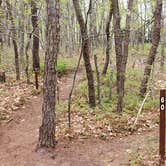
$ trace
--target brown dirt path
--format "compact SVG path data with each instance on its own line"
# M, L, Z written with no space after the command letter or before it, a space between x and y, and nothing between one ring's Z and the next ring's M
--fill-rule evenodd
M51 152L47 152L42 150L35 152L36 147L38 138L38 129L41 123L41 113L42 97L38 96L29 101L24 109L19 110L15 115L13 119L10 123L1 125L0 128L0 166L115 166L126 165L127 162L131 155L129 151L130 150L136 151L141 148L148 145L150 140L157 143L157 136L158 138L157 129L149 133L145 133L141 135L134 135L128 136L124 138L115 138L111 140L107 141L103 141L98 139L82 139L70 141L66 140L60 140L55 150ZM70 86L72 79L72 75L69 74L68 76L63 78L62 81L61 99L65 99L68 95ZM79 79L82 78L82 74L79 72Z

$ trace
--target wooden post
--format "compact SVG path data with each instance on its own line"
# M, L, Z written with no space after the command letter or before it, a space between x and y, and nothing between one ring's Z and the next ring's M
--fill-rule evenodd
M166 90L160 90L160 139L159 148L160 162L160 166L164 166L165 164L165 111L166 101L165 103L166 97Z

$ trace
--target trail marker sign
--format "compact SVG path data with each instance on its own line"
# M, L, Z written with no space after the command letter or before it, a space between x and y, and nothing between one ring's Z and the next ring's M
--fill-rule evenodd
M164 90L160 90L160 139L159 148L160 162L160 166L164 166L165 164L165 113L166 107L165 109L166 105L166 89Z

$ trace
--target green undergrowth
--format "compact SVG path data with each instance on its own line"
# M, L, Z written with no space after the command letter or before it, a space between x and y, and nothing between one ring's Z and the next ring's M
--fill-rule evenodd
M123 111L124 113L128 113L135 112L139 107L143 99L139 95L139 89L143 73L140 70L136 69L128 69L126 74L125 91L124 104ZM112 92L112 99L109 99L109 84L110 86L109 72L106 76L102 76L101 79L102 84L101 87L102 104L101 108L104 108L104 110L111 110L112 112L116 112L117 97L116 88L116 77L115 73L113 77ZM88 96L87 95L87 82L85 81L83 81L79 86L76 91L76 95L75 102L80 108L84 108L85 105L87 105ZM151 96L146 102L144 108L147 109L151 109L151 107L157 107L159 103L158 104L158 99L153 98L152 100ZM97 97L97 92L96 95Z
M143 99L139 95L139 90L143 72L138 69L129 69L128 67L126 75L125 92L123 112L121 115L116 112L117 103L116 82L116 76L115 72L113 76L112 91L112 97L113 98L109 99L109 90L110 80L109 73L105 76L101 76L101 95L102 101L101 105L98 105L94 108L90 108L88 104L88 91L86 78L83 78L79 85L77 86L73 95L71 106L71 120L72 124L71 125L76 133L79 129L79 134L87 137L92 136L98 137L102 139L106 139L113 136L125 136L131 134L131 130L139 109L142 103ZM141 114L138 120L137 126L133 129L138 132L140 128L142 132L143 131L151 129L157 125L158 125L158 119L157 108L159 107L159 103L158 98L154 97L149 97L145 103ZM67 101L61 101L57 108L57 119L64 119L64 123L67 124ZM64 125L59 128L64 129ZM95 87L96 85L96 79L95 81ZM96 94L97 97L97 91ZM62 124L62 122L59 123Z
M125 129L129 130L132 124L133 123L129 121L133 118L135 118L143 100L144 99L139 96L139 89L143 73L138 69L127 69L125 87L125 91L124 104L122 116L117 113L116 111L117 103L116 82L116 75L115 73L113 77L112 92L112 97L113 98L109 99L109 87L110 83L109 76L109 72L106 76L102 76L101 79L102 84L101 87L101 93L102 101L101 105L97 105L97 107L93 109L88 106L87 86L87 82L85 81L81 82L75 93L75 98L73 99L74 107L75 110L82 113L89 112L90 112L95 115L96 120L101 121L105 120L107 124L111 124L116 129L124 130ZM153 97L153 98L149 97L145 103L140 119L143 120L150 111L154 112L159 105L158 98ZM96 95L97 97L97 92Z
M59 75L63 75L66 74L66 73L74 70L76 66L77 62L77 57L69 58L61 58L61 56L58 60L57 65L57 71ZM40 68L41 66L41 70L43 73L44 69L44 63L41 63Z
M140 56L141 57L142 55L142 57L147 56L148 56L151 46L151 44L147 43L145 43L144 46L144 48L140 43L139 46L131 47L130 48L131 55L139 57L138 56Z
M1 52L1 58L2 60L0 64L0 70L4 70L5 71L7 76L14 77L15 79L15 69L14 56L13 47L9 48L4 45L4 48L0 50ZM76 55L72 56L74 57L69 57L69 54L68 56L67 53L58 57L57 70L60 76L61 75L66 74L66 73L71 71L74 70L77 64L78 56ZM41 49L39 53L40 55L40 65L41 71L43 74L44 68L44 62L45 52ZM29 52L29 73L31 77L33 75L32 62L32 54L30 49ZM20 69L22 77L25 78L25 70L24 72L25 66L25 56L24 59L24 63L22 66L20 63Z

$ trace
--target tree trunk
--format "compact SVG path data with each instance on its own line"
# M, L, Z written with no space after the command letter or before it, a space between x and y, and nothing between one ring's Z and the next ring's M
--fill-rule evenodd
M121 84L121 62L123 54L122 53L122 38L121 34L120 19L121 21L119 10L119 6L118 1L114 0L112 0L112 4L114 19L114 35L115 43L116 59L117 76L117 87L118 101L119 104L119 98L123 98L123 92L120 91L122 87ZM122 103L120 103L119 107L118 107L117 111L120 112L122 111ZM121 100L120 102L123 102Z
M98 100L98 104L101 105L101 87L100 74L97 61L97 56L95 53L94 58L95 66L96 70L97 84L97 94Z
M102 74L105 75L107 72L108 67L110 59L110 50L111 46L110 43L111 45L110 38L110 25L112 18L113 12L112 8L112 4L110 4L110 9L109 14L106 25L106 31L105 29L107 39L106 54L105 64L103 70Z
M156 7L154 15L154 25L152 41L152 45L150 51L149 56L147 60L147 64L144 71L144 76L141 84L140 91L140 96L144 96L147 90L148 82L151 72L153 62L154 63L157 51L158 46L159 44L160 38L161 22L162 3L162 0L157 0Z
M119 84L120 86L120 90L119 88L120 95L119 95L117 108L118 112L121 112L122 111L123 101L124 94L125 88L125 80L126 72L126 68L128 57L129 48L130 38L131 21L131 17L133 5L133 0L129 0L128 3L128 12L126 18L126 22L125 35L123 45L123 54L121 64L120 82Z
M84 61L86 72L87 77L88 81L88 87L89 103L91 107L95 107L96 104L95 99L95 95L94 80L93 73L90 61L90 43L87 31L87 26L84 25L86 25L84 21L83 14L82 16L81 8L79 2L79 0L73 0L73 3L75 8L77 19L79 23L81 32L82 41L83 55Z
M15 26L14 18L12 14L12 9L11 5L8 0L6 0L6 3L9 15L9 20L10 18L12 29L11 27L12 35L12 40L14 48L15 56L15 61L16 75L16 80L20 80L20 74L19 59L19 55L18 51L17 42L16 43L17 39L17 34Z
M141 2L140 6L141 14L141 31L140 29L141 33L141 37L142 45L142 50L144 50L145 36L145 31L144 26L145 28L144 24L145 24L143 21L143 11L144 13L143 9L143 5Z
M122 112L123 104L124 91L125 75L126 67L128 56L128 50L130 35L130 28L131 16L131 12L133 4L133 0L129 0L128 3L128 8L129 12L126 17L126 27L125 38L123 43L122 42L121 30L120 21L121 19L119 9L119 5L118 1L114 0L112 0L112 4L114 19L114 26L115 42L116 58L117 76L117 89L118 97L117 112L121 113ZM126 49L121 49L124 48ZM124 43L124 45L122 44Z
M31 2L31 11L32 15L31 19L33 28L33 47L32 45L33 49L32 47L33 63L33 69L35 70L40 68L39 59L39 34L38 19L37 12L38 10L36 2L33 0Z
M39 86L38 83L38 74L40 67L39 52L39 34L38 19L37 12L38 10L36 2L33 0L31 2L31 11L32 15L31 19L33 28L33 44L32 48L33 64L33 69L35 73L35 82L36 88L37 90Z
M111 56L110 56L109 60L110 58L109 62L110 60L109 64L110 62L110 88L109 86L110 89L109 93L109 97L110 101L112 98L112 94L113 82L113 77L114 71L113 60ZM109 40L110 40L110 50L112 50L112 46L113 36L113 28L112 26L112 31L111 36Z
M2 42L3 42L1 38L1 31L2 27L0 25L0 38L1 48L2 50ZM0 66L2 62L2 56L0 51ZM2 1L0 0L0 9L1 11L1 7ZM1 18L0 16L0 20L1 22Z
M97 34L96 19L96 4L93 0L91 3L90 15L89 28L90 42L90 46L91 54L92 56L97 46L97 41L96 43L97 39L96 41Z
M46 0L47 8L47 14L46 35L46 48L45 61L44 76L43 93L43 97L42 118L42 124L39 130L39 147L55 147L56 142L55 137L55 110L56 100L57 74L56 70L57 64L57 57L59 52L60 34L60 25L59 21L60 13L60 7L59 0Z
M20 42L21 42L20 47L20 62L22 66L23 69L24 67L24 24L22 21L22 24L20 28L21 29Z
M164 20L164 16L163 14L162 21L162 26L161 24L162 28L161 42L161 69L163 69L165 62L165 47L166 41L165 43L166 37L165 33L166 34L164 27L165 29Z
M33 35L29 34L28 36L28 40L27 44L25 48L26 62L25 71L27 82L27 84L30 84L30 80L29 69L29 56L28 51L30 46L31 36Z
M24 31L25 33L24 29L25 30L24 26L25 28L24 24L25 26L24 20L25 22L24 9L25 11L24 5L25 5L23 1L21 1L20 4L21 15L20 16L20 26L19 24L20 32L20 61L22 69L24 69L24 50L25 38L24 34L25 36Z
M73 35L72 20L72 8L71 4L72 6L72 2L73 1L69 0L67 5L68 11L69 24L68 25L68 35L69 41L68 42L69 52L69 56L72 57L73 57L73 44L74 46L73 42L72 37L73 39Z
M97 62L97 56L95 53L94 58L95 66L96 70L97 84L97 92L98 104L101 105L101 87L100 74Z
M161 68L163 69L165 62L165 41L160 41L162 42L161 45Z

